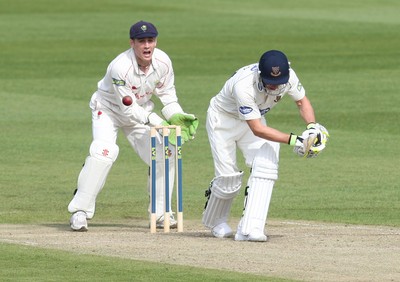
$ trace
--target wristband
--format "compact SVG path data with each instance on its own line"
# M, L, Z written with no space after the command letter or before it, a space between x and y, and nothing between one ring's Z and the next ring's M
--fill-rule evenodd
M290 137L288 143L290 146L295 146L296 142L298 136L292 133L291 132Z

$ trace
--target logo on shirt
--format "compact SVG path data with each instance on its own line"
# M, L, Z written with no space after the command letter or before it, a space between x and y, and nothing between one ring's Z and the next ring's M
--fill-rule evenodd
M303 86L301 86L303 85L299 82L298 81L297 90L300 92Z
M124 80L120 80L113 78L112 77L113 84L115 84L117 86L125 86L125 84L126 84Z
M269 107L265 109L260 109L260 113L262 116L266 114L266 113L270 111L270 107Z
M245 115L250 113L254 110L250 107L244 106L243 106L239 107L239 109L240 113Z

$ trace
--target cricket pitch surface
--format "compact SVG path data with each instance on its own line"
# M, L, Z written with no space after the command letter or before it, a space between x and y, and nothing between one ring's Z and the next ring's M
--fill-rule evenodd
M400 227L333 224L303 221L284 221L270 220L267 225L268 242L236 242L232 238L220 239L212 237L210 231L203 226L200 221L184 221L184 233L178 233L174 230L167 234L160 230L155 234L150 234L147 221L137 220L131 220L123 222L101 223L89 221L89 232L71 232L67 220L65 224L22 225L0 224L0 243L18 244L85 254L116 257L198 267L199 266L259 275L308 281L400 281ZM237 222L231 221L231 226L235 230Z

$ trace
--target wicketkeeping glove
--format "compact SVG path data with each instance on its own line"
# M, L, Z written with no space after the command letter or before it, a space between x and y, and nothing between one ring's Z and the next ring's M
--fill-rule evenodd
M173 128L168 128L168 143L174 146L176 145L176 130ZM181 134L181 138L182 144L189 139L188 135L186 134L182 131ZM168 126L172 124L170 124L166 121L165 120L159 125L166 126ZM163 136L163 132L162 129L159 129L158 132L161 136Z
M192 114L182 113L177 113L172 116L168 121L170 124L180 126L182 130L182 135L185 131L188 135L188 140L190 139L194 139L199 123L198 119Z
M172 128L169 129L168 143L175 146L176 144L176 130ZM188 129L185 129L181 128L181 141L182 145L189 140L189 136ZM160 124L163 126L167 126L172 125L166 121L164 121ZM162 136L162 131L160 133Z

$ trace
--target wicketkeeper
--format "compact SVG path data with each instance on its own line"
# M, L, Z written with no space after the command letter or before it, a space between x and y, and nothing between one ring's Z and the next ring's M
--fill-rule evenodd
M116 142L119 129L123 132L134 150L146 164L150 165L150 126L174 124L182 127L182 143L194 138L198 124L197 118L192 114L185 113L178 102L174 82L174 74L171 61L168 55L156 47L158 33L156 28L152 23L141 21L134 24L130 29L130 49L117 56L108 66L105 76L98 82L97 90L93 95L90 102L90 106L92 113L92 128L93 140L90 146L89 154L79 175L76 192L68 207L68 211L72 214L70 221L71 229L84 232L88 229L87 220L94 216L96 199L103 187L109 172L119 153L119 148ZM158 219L157 227L162 228L164 221L164 206L163 167L161 162L157 169L157 192L156 207ZM175 166L173 154L170 159L170 200L172 195ZM162 116L154 112L154 104L151 99L154 96L159 98L163 106L161 110ZM163 155L163 149L161 145L162 138L159 138L159 143L157 147L157 155ZM170 144L175 145L175 132L171 131L169 137ZM171 212L170 217L170 227L175 228L177 223ZM172 155L175 150L171 150Z
M245 193L244 210L234 238L238 241L267 241L264 229L274 184L278 177L278 167L280 143L287 144L294 147L294 151L302 157L308 158L317 156L325 147L329 135L327 130L321 125L316 122L313 108L295 72L290 66L286 55L280 51L270 50L262 55L259 62L243 67L235 72L226 82L220 92L212 98L208 109L206 126L214 162L215 176L206 192L207 201L203 215L203 222L205 226L210 228L214 237L223 238L232 236L233 232L228 223L231 206L242 185L243 172L237 167L236 150L240 149L243 154L246 164L251 170ZM286 94L296 103L300 114L306 125L306 130L300 135L284 133L267 125L265 116L272 108L278 104Z

